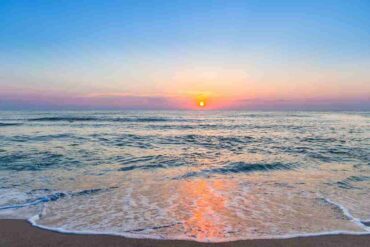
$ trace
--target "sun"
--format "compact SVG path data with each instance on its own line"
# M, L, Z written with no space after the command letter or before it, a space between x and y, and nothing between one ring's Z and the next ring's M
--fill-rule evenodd
M198 108L198 109L200 108L204 108L208 107L209 100L208 95L204 94L197 94L194 98L194 106Z

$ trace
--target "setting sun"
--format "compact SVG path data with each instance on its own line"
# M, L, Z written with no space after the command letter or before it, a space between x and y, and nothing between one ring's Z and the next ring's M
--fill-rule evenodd
M200 107L205 107L205 102L204 101L200 101L199 104Z

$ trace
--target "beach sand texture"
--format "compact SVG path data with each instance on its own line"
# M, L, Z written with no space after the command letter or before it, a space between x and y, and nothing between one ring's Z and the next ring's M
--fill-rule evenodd
M203 243L191 241L173 240L134 239L126 238L117 236L99 235L90 235L64 234L41 229L33 226L25 220L0 220L0 247L23 247L27 246L48 247L54 246L63 247L83 247L81 246L98 247L102 246L109 247L113 246L128 247L198 247L214 246L227 247L271 247L279 246L284 247L296 246L305 247L311 246L332 247L351 247L355 246L360 247L364 246L369 246L370 242L370 235L335 235L304 237L300 237L285 239L271 239L247 240L218 243Z

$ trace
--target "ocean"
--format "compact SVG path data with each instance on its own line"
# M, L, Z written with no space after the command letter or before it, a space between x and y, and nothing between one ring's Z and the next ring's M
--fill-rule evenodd
M174 239L188 239L205 242L216 242L240 239L277 238L334 233L368 234L370 230L370 112L277 112L217 111L64 111L47 112L23 111L16 112L1 111L0 116L0 218L26 219L36 226L61 232L107 234L139 238Z

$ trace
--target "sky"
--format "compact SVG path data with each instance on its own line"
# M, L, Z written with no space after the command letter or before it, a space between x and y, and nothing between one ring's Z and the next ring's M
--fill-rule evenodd
M119 1L99 0L79 1L37 1L0 0L0 110L53 109L198 109L200 100L206 103L202 109L214 109L331 110L370 110L370 1L325 1L262 1L235 0L213 1L204 0Z

